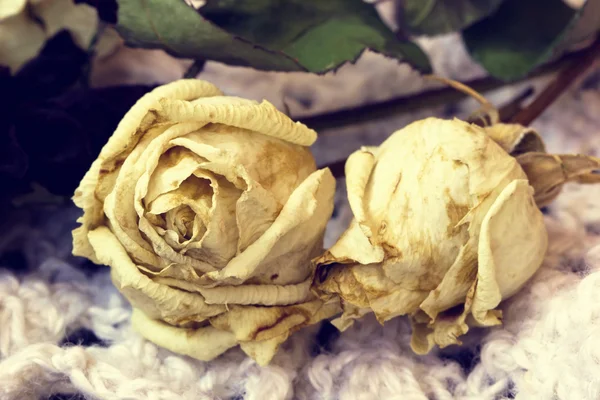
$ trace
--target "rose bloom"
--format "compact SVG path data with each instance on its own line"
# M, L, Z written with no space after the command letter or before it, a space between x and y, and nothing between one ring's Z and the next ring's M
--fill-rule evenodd
M344 312L334 323L343 331L356 319L372 311L381 323L397 316L408 315L413 325L412 348L418 353L426 353L436 345L460 344L458 337L466 333L470 326L491 326L501 323L501 312L496 309L500 302L516 293L541 265L547 246L547 235L542 214L536 205L528 177L514 157L493 140L483 128L460 121L429 118L411 124L394 134L378 147L363 148L351 155L346 164L348 198L355 219L336 244L317 260L317 291L324 300L341 296ZM506 145L517 145L516 130L507 129L514 137L506 140ZM504 126L496 126L493 131L499 138L505 137ZM531 133L522 131L522 138Z
M207 361L237 345L262 365L269 362L281 345L294 331L340 312L337 300L324 302L310 292L314 272L311 260L321 253L325 226L332 213L335 181L328 169L318 170L308 148L316 139L316 133L300 123L295 123L268 103L225 96L213 85L199 80L181 80L158 88L141 98L123 119L82 181L74 196L75 203L84 211L79 228L74 231L74 254L111 267L112 281L133 306L132 325L146 338L173 351Z

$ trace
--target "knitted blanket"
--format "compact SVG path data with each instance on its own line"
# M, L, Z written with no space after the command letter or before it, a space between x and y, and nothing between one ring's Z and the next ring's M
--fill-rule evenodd
M453 346L418 357L409 348L410 327L405 318L396 318L382 326L367 316L341 335L327 322L295 333L268 367L260 367L236 348L208 363L167 352L142 338L129 327L130 306L111 284L107 267L97 267L71 256L71 232L79 212L69 205L43 207L14 216L14 221L6 221L0 239L0 250L6 254L0 261L0 399L220 399L225 400L332 399L354 400L383 399L532 399L589 400L600 398L600 221L600 186L567 185L557 200L544 213L549 236L549 249L542 267L522 291L502 304L504 325L491 329L471 329L461 347ZM231 94L260 99L265 97L278 106L288 105L293 117L381 99L422 89L424 84L409 68L368 53L359 63L323 77L257 72L210 63L199 78L210 80ZM576 85L535 123L552 152L582 152L600 156L600 70ZM312 150L320 164L342 158L361 145L376 144L408 122L428 116L466 115L475 108L472 100L324 133ZM106 65L105 74L96 76L100 85L107 75L118 81L173 80L186 67L161 53L125 50L129 68ZM482 75L482 71L468 59L453 36L422 42L432 56L436 73L462 80ZM339 179L334 216L328 227L325 246L331 245L350 221L351 214L345 198L344 181ZM522 84L492 95L491 101L505 100L522 88ZM538 88L544 79L531 83Z

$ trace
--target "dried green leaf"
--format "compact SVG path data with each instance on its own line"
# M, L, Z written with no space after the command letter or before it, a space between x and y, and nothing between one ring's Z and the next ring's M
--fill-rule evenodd
M559 49L568 37L571 31L576 28L578 21L587 10L591 11L596 6L590 7L596 0L589 0L583 8L576 10L569 7L561 0L549 0L542 2L535 0L505 0L494 15L475 24L464 31L463 36L467 48L473 58L481 64L492 75L505 80L513 80L524 76L536 67L550 59Z
M502 2L502 0L404 0L401 7L398 10L398 14L397 18L400 26L415 34L434 35L449 33L455 31L461 30L486 17L494 13Z
M427 57L416 44L398 39L382 22L373 6L365 3L361 0L305 1L294 0L290 1L264 0L258 1L210 1L198 11L179 0L119 0L118 30L130 46L163 49L176 57L214 60L233 65L246 66L264 70L323 72L337 68L346 62L356 60L366 48L408 62L419 70L430 71Z

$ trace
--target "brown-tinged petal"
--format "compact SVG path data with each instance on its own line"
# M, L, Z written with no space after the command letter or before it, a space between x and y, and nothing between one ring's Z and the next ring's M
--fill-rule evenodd
M84 214L79 221L82 225L74 236L74 254L85 256L92 260L96 259L86 239L88 231L94 229L101 224L104 218L103 213L103 203L106 197L112 190L121 166L129 157L136 146L148 132L152 138L161 135L168 126L156 126L152 128L152 124L157 122L156 112L152 110L160 106L159 99L164 97L187 100L205 96L216 96L222 94L217 88L208 82L193 80L183 80L162 86L145 95L132 107L119 124L116 130L102 150L98 158L84 177L74 195L73 200L77 206L83 209ZM137 157L133 156L131 162L135 162L151 140L146 140L136 150Z
M332 212L333 206L332 201L335 189L335 180L328 169L317 170L302 182L291 195L277 218L261 237L252 244L242 253L235 257L221 270L208 273L203 276L207 284L239 284L253 277L257 277L266 282L275 281L279 284L286 284L302 282L310 275L310 262L305 260L309 260L318 252L325 225ZM303 262L307 264L303 269Z
M166 265L166 261L159 257L162 253L156 254L156 247L160 246L151 237L151 244L141 236L140 230L150 236L147 221L144 216L141 200L147 190L148 180L148 170L153 170L158 162L162 149L168 145L168 139L182 135L201 127L202 123L189 123L171 126L155 138L147 137L143 139L152 140L139 155L139 160L131 154L123 163L115 183L114 188L106 198L104 204L104 212L110 223L111 229L135 262L159 268ZM171 248L165 245L160 248L167 250ZM142 146L137 146L135 152L142 148Z
M589 183L600 183L600 159L591 156L570 154L562 155L558 155L535 152L530 152L518 156L517 159L526 174L529 181L535 192L534 197L539 207L542 207L550 203L560 192L564 184L568 182Z
M508 124L498 123L484 128L485 132L508 153L514 156L529 152L541 152L545 153L546 149L543 141L540 135L533 128L524 126L517 124Z
M253 243L262 236L276 219L279 214L281 207L275 199L273 195L261 186L251 182L247 189L243 193L238 200L236 206L236 215L237 227L239 234L239 240L237 250L237 255L244 251Z
M175 144L188 148L211 162L217 162L227 166L225 171L212 171L224 176L237 186L236 181L242 178L247 186L251 186L252 181L257 183L270 193L282 207L291 194L316 168L314 160L308 148L302 147L262 133L220 124L211 123L203 129L176 140Z
M138 309L134 308L131 319L133 328L148 340L160 346L176 353L186 355L204 361L208 361L213 359L238 344L234 335L228 332L219 330L209 325L199 328L181 328L172 326L150 318Z
M203 297L198 294L172 288L168 286L159 284L140 272L139 268L131 260L129 256L115 235L106 227L100 227L88 233L90 242L100 262L107 265L111 266L111 276L114 284L119 290L130 302L134 308L138 308L151 319L161 319L173 325L184 325L193 321L201 321L226 311L226 307L222 305L210 305L206 304Z
M329 269L326 281L319 286L319 290L329 293L338 293L344 300L344 314L335 321L336 326L341 326L345 329L351 325L353 319L360 318L368 312L374 312L378 321L382 323L397 316L413 312L427 296L427 290L420 288L414 288L398 285L384 275L381 264L343 266L333 264Z
M443 348L453 344L463 344L458 338L468 332L469 328L466 321L472 306L476 286L476 282L473 282L468 291L463 305L450 310L440 315L433 323L429 316L420 311L410 316L410 320L412 328L411 347L416 354L427 354L436 345Z
M240 342L240 348L250 357L256 361L259 366L267 366L269 363L275 355L280 345L287 340L291 333L287 332L283 334L270 339L259 341Z
M219 287L197 289L205 298L206 304L234 304L247 305L256 304L266 306L286 305L299 303L307 299L310 293L310 285L313 279L309 279L298 284L284 285L267 285L269 284L257 285L223 286Z
M438 286L428 294L427 298L420 304L420 308L434 321L439 313L463 303L470 288L476 280L477 274L477 236L472 236L466 244L462 246L454 262Z
M270 136L295 144L303 146L311 146L317 138L316 132L299 122L295 122L279 111L270 103L265 100L260 104L243 99L237 101L207 100L203 99L192 102L178 101L166 101L162 103L161 115L167 115L170 121L177 122L205 120L213 123L240 128Z
M547 248L548 239L542 215L533 199L533 190L526 179L514 181L506 187L491 207L482 225L478 251L478 263L477 284L473 301L472 314L476 321L485 326L500 323L496 313L492 312L502 300L511 296L518 291L540 266Z
M234 333L239 342L252 341L259 341L271 339L287 332L292 332L302 327L332 316L340 310L337 302L325 302L315 299L304 303L280 307L239 306L235 305L231 306L228 312L214 317L210 319L211 325L218 329L230 331Z
M343 308L343 314L337 318L333 319L331 322L336 328L342 332L344 331L353 325L356 319L359 319L372 312L371 308L364 308L358 307L351 303L344 303Z
M344 264L348 263L357 262L364 265L383 261L385 255L382 246L371 244L356 220L352 220L350 226L342 235L339 240L316 261L317 265L322 265L325 267L318 273L322 282L327 269L326 265L334 263L340 263Z
M173 264L159 272L152 271L142 268L151 278L154 282L188 291L202 294L207 304L230 304L270 306L296 304L305 301L310 295L310 286L313 279L308 279L301 283L286 285L264 284L258 285L248 284L236 286L205 287L196 271L188 265L182 264Z

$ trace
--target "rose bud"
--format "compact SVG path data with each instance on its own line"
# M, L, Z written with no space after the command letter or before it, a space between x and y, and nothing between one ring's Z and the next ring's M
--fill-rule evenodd
M539 208L554 200L566 182L600 183L600 159L591 156L548 154L541 136L533 129L517 124L499 123L499 112L482 96L459 82L433 77L473 97L482 104L481 110L473 115L490 119L482 127L455 119L450 121L433 118L418 121L395 133L379 147L364 148L350 156L345 166L349 203L355 219L333 247L316 260L317 268L315 292L324 300L342 297L343 315L332 322L343 331L356 319L372 311L381 323L397 316L408 315L414 328L411 345L416 353L428 353L436 344L441 347L461 343L458 337L466 333L470 326L493 326L501 323L501 311L496 309L501 301L514 295L541 265L547 246L547 234Z
M333 323L342 330L366 313L373 312L381 323L397 316L408 315L413 325L412 348L418 353L426 353L435 345L461 344L457 338L467 332L470 326L491 326L501 323L500 302L516 293L541 265L547 246L547 234L542 215L534 200L534 191L519 163L487 135L484 128L458 120L429 118L411 124L395 133L378 147L361 149L350 156L345 166L348 196L354 219L337 243L315 262L318 266L316 291L324 299L342 297L343 314Z

